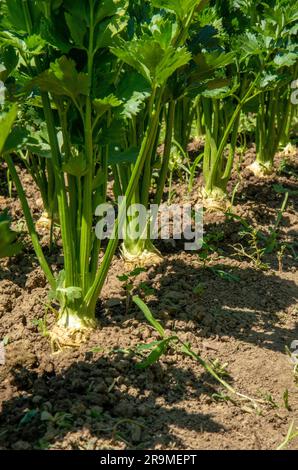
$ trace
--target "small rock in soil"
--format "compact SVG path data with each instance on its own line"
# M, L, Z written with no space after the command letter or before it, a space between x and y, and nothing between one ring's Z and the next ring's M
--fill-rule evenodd
M128 418L132 418L134 416L135 410L133 406L134 405L131 405L129 401L125 400L121 400L114 408L114 412L117 416L118 415Z
M131 439L133 443L139 443L141 441L142 431L140 426L136 425L132 425L131 435Z

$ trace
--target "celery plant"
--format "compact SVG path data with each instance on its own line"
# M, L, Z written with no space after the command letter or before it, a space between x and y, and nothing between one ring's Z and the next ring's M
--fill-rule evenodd
M46 43L40 36L33 34L33 26L29 17L25 22L24 10L22 16L22 4L17 2L9 2L8 11L5 4L1 5L2 16L1 20L0 47L0 78L5 84L7 98L11 97L20 91L20 87L25 81L34 76L35 68L40 56L46 53L45 49ZM41 194L44 212L41 221L48 225L53 218L57 218L57 201L55 195L55 182L46 126L42 120L41 103L37 96L32 95L22 107L17 123L18 128L14 131L23 137L24 146L18 149L18 155L35 182ZM17 8L19 8L19 14L16 22ZM18 31L22 32L20 38Z
M59 222L54 174L51 156L51 148L48 141L48 135L46 125L43 121L39 111L35 110L33 107L28 109L25 106L21 111L18 123L24 133L25 142L23 148L19 149L17 154L31 176L38 188L40 192L43 204L43 213L41 217L37 222L37 226L41 228L45 227L48 228L52 225L54 221Z
M207 46L195 59L200 68L191 78L200 82L201 89L200 93L206 130L206 140L203 169L205 184L204 193L206 206L226 207L226 190L232 169L239 128L240 112L257 96L260 102L257 129L259 136L257 140L258 155L257 161L252 168L270 166L288 121L290 106L288 78L284 75L297 60L297 48L292 39L297 29L297 3L292 7L282 0L275 2L260 2L231 0L230 2L213 2L214 6L208 13L214 27L213 40L207 36ZM210 71L208 79L204 75L206 62ZM289 101L278 104L283 96Z
M274 157L280 147L286 148L290 143L290 133L294 115L294 106L291 102L291 90L290 85L298 71L298 65L293 65L293 61L298 62L298 48L297 53L289 58L285 58L281 73L288 77L284 85L284 80L280 83L277 76L276 80L270 87L259 96L257 119L256 137L257 155L256 160L250 167L256 176L262 176L270 174L274 168ZM288 67L284 66L288 63Z
M203 190L204 204L208 209L226 208L227 202L227 184L230 178L233 165L238 134L241 111L246 103L253 98L259 75L255 76L247 67L247 55L242 60L237 35L237 29L230 31L228 35L219 12L214 7L209 13L208 20L212 20L213 28L211 35L204 39L200 39L202 51L194 55L194 61L196 66L192 68L189 77L189 93L196 98L201 109L199 118L204 124L205 142L203 166L204 186ZM203 14L202 23L207 20Z
M163 6L176 14L177 22L165 19L162 15L155 15L147 26L143 28L141 36L136 35L130 43L124 42L119 47L111 49L120 59L141 74L146 83L152 88L153 92L150 98L146 96L146 86L138 91L136 98L142 109L137 118L132 117L128 123L125 142L122 146L122 160L119 152L120 163L113 165L115 184L114 189L116 195L124 194L135 166L133 159L134 149L138 147L145 134L154 101L156 102L156 110L157 116L156 125L152 130L152 139L149 146L145 164L140 177L140 183L136 188L132 198L133 203L141 204L147 209L150 201L150 194L153 172L156 165L157 148L160 141L160 133L163 115L165 115L165 135L164 152L157 184L157 190L153 198L153 202L160 204L167 177L175 115L175 105L173 96L169 96L169 90L164 88L167 78L179 67L183 66L189 62L191 57L183 45L188 37L188 30L197 8L201 2L192 2L186 5L181 2L153 2L152 6ZM144 227L143 233L136 239L132 237L130 227L136 223L136 215L132 214L127 218L122 249L122 254L129 263L146 264L154 262L159 255L150 239L148 227ZM130 81L128 77L123 80L126 85L126 93ZM131 115L130 107L126 106L125 113ZM141 57L137 62L136 57Z
M175 141L179 143L182 148L186 150L191 138L192 127L198 107L197 103L199 99L195 99L194 102L187 96L181 96L179 100L177 100L175 114L175 122L174 133ZM201 134L201 128L200 131Z
M237 93L233 93L233 90L215 90L210 93L210 98L208 92L203 95L202 100L206 132L205 137L205 143L203 167L203 172L205 184L204 188L205 206L208 208L225 208L227 203L227 185L230 179L233 166L239 128L241 111L246 103L254 97L255 89L255 80L248 86L246 79L243 78Z
M106 48L113 44L114 37L125 25L124 17L126 5L125 1L104 3L91 0L82 4L78 1L54 2L40 3L29 1L14 2L23 14L20 20L18 35L24 29L29 40L38 32L43 38L48 37L48 60L53 56L58 56L55 62L49 62L50 68L39 74L46 67L39 56L34 64L27 64L29 77L35 74L31 87L40 91L41 100L48 132L55 182L64 254L64 269L54 281L49 266L43 266L53 290L53 294L60 303L59 325L74 328L95 325L95 307L97 291L88 303L86 297L94 281L98 267L97 262L100 247L92 229L93 211L98 203L105 201L106 155L96 138L105 127L106 115L113 107L119 104L116 98L112 96L97 97L96 80L103 71L96 67L96 62L111 58ZM26 202L11 157L7 157L7 162L16 186L19 186L19 195L24 209ZM74 50L82 55L77 63L65 53ZM59 41L61 30L61 20L69 36L64 41ZM7 2L8 13L14 21L16 12L11 2ZM31 215L25 213L28 226L32 225ZM60 143L57 136L59 127L62 138ZM81 72L77 72L77 67L81 68Z
M243 44L244 48L253 58L251 65L263 71L258 86L260 93L256 110L257 114L256 142L257 148L257 159L250 168L257 177L272 173L274 157L280 144L286 145L289 141L289 136L293 114L293 109L290 98L291 93L290 84L295 78L297 72L298 56L297 40L298 10L298 1L290 2L282 0L274 1L268 1L255 4L251 1L246 2L250 11L254 12L253 16L255 20L250 26L250 32L246 32L246 43Z
M14 134L12 130L14 122L17 116L17 109L15 105L5 112L1 110L0 119L0 156L8 151L16 150L18 146L22 141ZM17 233L10 228L11 220L6 211L0 214L0 258L12 256L16 255L21 252L22 246L18 239Z
M148 82L149 92L147 113L143 131L137 143L137 156L125 188L126 203L128 207L135 196L142 172L150 170L152 154L158 131L163 97L167 80L178 68L189 60L189 55L184 46L195 9L201 1L151 1L158 14L160 8L166 8L176 15L178 26L170 39L160 32L142 35L131 40L118 40L127 23L126 16L127 1L123 0L90 0L83 2L75 0L36 2L32 0L14 0L5 2L15 39L26 35L28 42L37 37L43 40L44 53L31 62L21 64L26 83L23 89L23 98L30 101L32 95L25 94L32 90L40 96L48 133L58 206L64 257L64 270L55 278L36 241L36 233L24 191L10 155L6 154L5 158L18 191L34 246L55 297L60 305L58 326L76 329L95 326L95 307L118 244L118 228L126 218L125 204L121 204L114 230L115 237L108 244L102 262L98 265L101 244L93 230L93 216L96 206L106 200L110 145L122 131L123 124L120 109L126 101L117 95L117 84L124 63L138 71ZM149 188L149 178L145 181L144 198ZM116 64L115 55L121 60Z
M259 98L259 107L257 115L256 143L257 149L257 155L255 163L250 167L256 176L261 176L269 174L273 171L275 155L283 141L286 146L289 142L289 136L291 119L292 107L290 99L290 91L288 86L284 87L284 94L279 88L262 93Z

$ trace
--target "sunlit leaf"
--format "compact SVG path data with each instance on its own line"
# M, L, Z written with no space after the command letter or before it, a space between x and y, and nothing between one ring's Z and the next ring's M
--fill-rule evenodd
M192 57L185 47L175 48L170 46L165 50L161 47L160 43L150 36L145 36L142 38L127 42L123 41L120 46L111 48L111 51L120 59L134 68L149 82L161 85L180 67L188 63Z
M100 117L105 114L108 110L112 108L121 106L122 102L122 101L118 99L115 95L112 94L104 98L98 99L93 100L93 106L98 116Z
M165 337L165 332L162 326L153 316L150 310L146 304L137 296L133 296L133 302L139 307L145 316L147 320L154 328L160 335L161 337Z
M144 369L148 367L157 362L160 358L166 351L168 347L169 341L169 339L166 339L159 342L159 343L152 351L145 360L140 363L139 363L135 366L139 369Z
M187 16L202 3L205 5L209 2L202 0L152 0L152 4L154 7L161 8L174 12L182 20Z

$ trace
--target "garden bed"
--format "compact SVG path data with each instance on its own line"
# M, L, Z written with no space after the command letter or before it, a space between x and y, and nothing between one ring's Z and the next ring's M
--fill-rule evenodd
M237 391L263 401L257 411L245 403L226 399L227 391L216 382L197 363L172 349L149 369L139 370L135 366L139 359L135 353L136 345L152 342L157 336L134 304L127 305L123 283L117 278L126 272L126 267L118 253L112 264L97 311L99 326L80 347L53 354L47 333L54 323L54 314L47 299L48 287L29 243L24 253L0 263L0 337L6 341L6 364L0 366L0 445L2 449L245 449L275 449L282 443L293 420L298 419L298 396L293 374L293 368L286 350L298 336L297 322L298 274L294 252L286 250L281 259L275 252L266 256L267 270L258 269L252 261L235 256L232 246L240 242L241 223L234 219L226 220L224 214L205 214L204 228L207 235L214 234L217 243L205 264L196 252L184 252L182 242L159 242L159 248L164 256L161 263L134 277L135 291L145 298L147 304L168 331L174 332L204 358L224 364L228 375L224 377ZM290 170L264 180L257 180L245 169L243 173L232 211L266 234L274 224L284 196L277 188L290 189L289 202L280 224L280 238L289 245L297 244L298 222L297 208L298 194L296 156L287 162ZM22 226L22 212L14 193L11 200L1 187L0 209L8 208L18 226ZM29 176L21 172L35 218L41 215L40 197ZM59 244L50 256L51 265L61 269L62 261ZM181 183L175 186L175 201L183 202L187 188ZM247 166L255 151L250 148L242 165ZM195 187L192 196L194 202L199 202L199 187ZM289 448L297 449L297 439L289 444ZM235 175L230 190L235 186Z

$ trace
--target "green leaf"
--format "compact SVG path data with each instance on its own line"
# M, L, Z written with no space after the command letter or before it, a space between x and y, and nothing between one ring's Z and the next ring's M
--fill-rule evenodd
M220 278L229 282L239 282L240 280L239 276L235 275L231 273L230 272L215 268L210 268L212 272L220 277Z
M261 36L250 32L246 32L239 40L239 46L238 46L242 53L241 56L241 60L245 60L247 57L255 55L259 55L263 53L266 48L265 49L264 39L260 37Z
M153 350L146 359L142 362L137 364L136 368L140 369L144 369L150 366L158 361L161 356L165 353L168 347L170 339L167 338L159 342L159 343Z
M200 6L202 2L205 6L208 2L207 1L197 0L152 0L152 6L159 8L165 9L175 13L182 21L186 17L195 9Z
M26 18L25 18L22 6L22 0L10 0L6 2L6 6L8 11L8 18L10 22L18 32L27 32Z
M122 101L118 99L115 95L112 94L102 99L97 99L93 100L93 106L98 116L100 117L106 113L109 110L114 107L119 107L122 103Z
M100 23L103 19L111 17L115 15L120 16L125 14L128 4L127 0L101 0L98 5L95 16L95 23Z
M106 176L104 171L101 169L99 169L93 181L93 185L92 186L93 190L95 190L104 184L106 180Z
M297 53L289 52L290 53L282 54L278 54L274 59L274 63L279 67L290 67L296 64L298 60L298 55Z
M96 138L95 142L99 144L101 146L113 144L117 143L122 142L125 134L125 130L123 126L123 121L120 121L116 119L112 121L111 125L108 126L107 123L104 123L101 128L96 137Z
M145 103L149 95L149 94L144 93L134 92L130 98L125 103L122 108L121 115L125 117L125 118L132 119L133 117L138 115L143 108L144 110Z
M2 154L5 143L10 133L12 127L17 116L17 105L13 105L9 112L0 116L0 131L1 129L0 138L0 155Z
M129 280L129 279L128 275L122 274L124 275L118 275L117 277L120 282L125 282Z
M117 87L117 95L123 103L121 107L118 112L122 116L129 119L132 119L132 117L137 115L143 108L147 99L150 97L151 91L150 87L147 81L143 76L136 72L131 73L127 73L123 76L121 81Z
M259 82L260 89L261 88L266 88L276 84L279 79L279 76L275 74L270 73L266 73L266 74L262 76Z
M110 149L109 155L108 162L110 165L114 165L126 163L134 164L136 161L139 153L139 149L134 147L132 147L124 151L121 151L118 146Z
M115 55L121 60L135 69L150 83L152 83L152 80L150 70L152 71L156 68L158 61L162 57L160 57L163 52L161 48L158 43L152 44L152 48L150 48L149 41L137 39L131 41L121 41L118 47L111 47L111 52Z
M66 287L68 288L58 287L57 289L57 293L61 293L69 302L74 302L74 301L82 298L82 290L80 287L76 287L75 286L71 287Z
M31 35L24 39L25 44L29 52L33 55L38 55L42 53L46 45L46 41L39 35Z
M95 13L95 26L96 50L112 46L114 42L114 38L127 27L127 20L125 16L126 10L128 6L128 0L101 0L98 4Z
M202 94L205 98L222 99L226 97L229 93L229 91L230 91L228 87L223 87L221 88L216 88L206 89Z
M81 21L79 23L77 17L74 16L68 13L65 13L65 19L73 40L76 46L83 48L84 48L84 39L86 35L87 31L87 28L85 23Z
M59 296L60 289L63 288L65 281L66 274L64 269L59 272L59 273L55 275L56 281L56 287L55 289L51 289L48 294L48 299L52 301L53 300L61 300L61 295ZM62 305L65 305L65 301L66 300L62 299Z
M18 55L15 48L11 45L7 45L7 46L1 48L0 51L0 79L4 81L8 78L12 71L17 67L19 59Z
M126 28L127 24L127 19L119 17L115 17L109 18L105 20L98 24L95 31L96 42L95 49L96 50L113 46L114 42L114 38L122 31Z
M72 47L71 42L64 37L61 31L57 29L56 25L51 22L46 18L42 17L40 23L40 33L43 39L47 40L47 43L54 47L66 55Z
M177 48L170 47L166 52L163 58L159 64L156 71L156 75L155 79L157 83L161 85L165 83L170 76L178 69L183 66L189 63L191 59L191 54L185 47Z
M46 91L55 95L68 96L72 98L76 98L80 95L88 95L88 78L87 74L77 72L75 62L65 56L63 56L50 65L50 69L44 72L31 81L31 85L38 85L42 91Z
M26 129L19 127L14 127L8 136L2 150L3 153L11 153L14 151L19 150L23 148L27 142L29 137L28 131Z
M1 80L5 80L7 70L4 64L2 63L0 63L0 78Z
M24 425L30 423L39 413L39 411L34 409L35 410L30 410L26 412L22 419L21 419L19 424L22 425Z
M145 316L147 320L155 329L160 335L163 339L165 336L165 332L162 326L153 316L147 305L137 296L134 296L132 300L141 310Z
M178 24L169 19L167 20L164 15L158 14L153 16L151 22L149 26L150 31L154 39L160 44L163 49L165 49L171 45L173 40L177 33Z
M185 47L176 48L169 46L165 51L157 40L145 34L141 39L135 39L131 41L121 41L119 46L111 48L112 53L124 62L131 66L141 74L149 83L153 84L154 82L160 85L164 84L169 77L180 67L187 64L191 59L191 55Z
M63 6L68 13L77 19L77 26L79 29L82 25L82 22L89 26L90 20L90 12L89 5L92 3L86 2L82 2L82 0L63 0Z
M48 411L44 410L43 412L42 410L40 417L41 421L53 421L53 417Z
M80 154L76 156L72 156L67 162L63 164L63 171L70 175L76 176L79 177L83 176L86 172L87 169L86 160L84 159L82 154Z
M16 232L12 231L10 227L11 222L10 218L5 211L4 213L0 215L0 258L15 256L22 251L22 244L17 241L18 235Z
M194 76L196 80L203 80L210 77L210 75L212 72L225 67L230 64L234 62L234 53L220 53L217 51L213 51L215 52L197 54L193 59L198 66Z
M140 351L144 351L149 350L156 346L160 344L161 343L160 339L159 341L155 340L155 341L145 344L137 345L135 349L137 352Z
M137 276L142 273L147 271L147 269L142 267L136 267L136 268L132 270L129 274L129 276L133 276L133 277Z
M31 135L26 143L26 148L31 151L31 153L40 157L47 158L51 158L51 148L48 142L47 142L43 140L38 136L39 137L36 137L36 133L35 136Z

